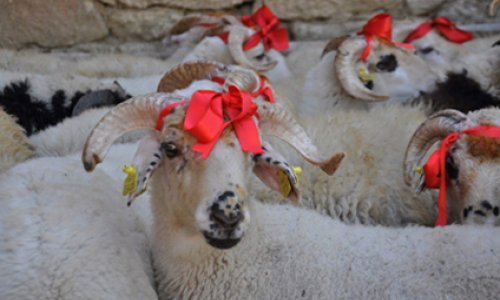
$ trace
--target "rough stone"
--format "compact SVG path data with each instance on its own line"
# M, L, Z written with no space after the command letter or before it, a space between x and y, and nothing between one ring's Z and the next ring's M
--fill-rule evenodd
M446 1L444 0L406 0L407 4L411 14L416 15L421 15L430 13L441 5Z
M117 37L124 40L144 40L148 41L160 39L167 35L170 29L183 15L180 10L165 8L160 8L157 7L153 8L139 10L127 9L115 9L111 8L106 10L108 15L108 25L112 34Z
M248 0L185 0L181 1L177 0L117 0L122 5L132 8L145 8L153 6L164 6L174 8L181 8L197 10L202 9L216 9L229 8L250 1Z
M452 1L448 1L441 7L437 13L437 15L441 15L449 18L452 20L462 24L479 23L483 23L500 22L500 14L497 13L496 17L492 17L488 16L489 4L492 1L478 0L456 0Z
M44 47L58 47L71 45L82 42L92 41L104 37L109 33L102 17L92 1L88 0L62 0L42 1L20 0L1 0L0 6L0 46L5 47L17 48L29 45L36 45Z
M403 0L380 0L376 1L356 0L312 0L308 1L298 0L264 0L264 2L280 19L289 20L309 20L321 18L335 18L338 22L342 22L354 15L369 13L381 9L388 11L401 9L404 5ZM261 6L261 1L255 1L255 9Z
M359 31L366 22L367 21L350 21L339 23L318 23L304 22L298 21L292 23L289 27L290 33L294 40L328 40L332 38L348 34Z

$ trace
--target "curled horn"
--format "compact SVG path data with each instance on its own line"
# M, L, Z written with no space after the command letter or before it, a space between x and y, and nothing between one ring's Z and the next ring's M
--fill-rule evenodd
M496 15L496 7L500 1L500 0L492 0L491 4L490 2L489 11L489 15L492 17Z
M330 157L326 157L321 154L311 140L305 131L289 113L277 103L275 104L259 100L254 100L258 107L258 112L260 117L259 127L262 133L278 137L293 147L309 162L320 167L327 174L332 175L337 169L345 155L344 153L337 153Z
M225 65L216 62L208 61L194 61L190 62L182 63L174 67L163 76L158 85L157 90L159 92L163 92L170 93L178 89L183 89L189 86L194 80L210 79L215 73L223 71L226 69Z
M325 46L321 55L321 58L327 54L332 51L336 51L343 42L350 37L349 35L345 35L343 36L337 37L330 40Z
M168 105L175 102L181 101L184 99L173 94L155 93L134 97L116 106L103 117L94 128L87 139L82 154L82 161L86 170L90 172L95 168L95 166L103 160L111 145L120 137L124 134L136 130L143 129L155 131L156 121L162 109Z
M222 18L220 17L204 15L199 15L195 14L186 16L181 19L176 23L174 25L170 30L170 35L176 35L181 34L189 30L193 27L199 24L206 23L216 23L214 24L221 23L222 25Z
M390 98L386 95L378 94L370 90L363 85L357 74L357 70L355 68L356 64L365 48L367 44L363 38L356 37L354 38L346 39L338 48L335 60L335 72L338 79L345 91L352 96L359 99L370 101L384 101ZM373 44L377 43L375 39L372 43Z
M230 26L228 41L228 45L229 51L234 59L239 65L257 70L258 71L266 71L276 67L277 61L273 60L268 62L262 63L255 61L250 60L246 55L243 49L244 43L249 36L249 31L247 27L236 25Z
M407 185L411 186L416 167L420 165L421 161L427 152L432 146L436 142L447 136L448 134L462 130L466 125L468 118L466 115L461 112L451 109L447 109L430 116L429 118L420 125L411 138L407 147L404 160L404 180Z

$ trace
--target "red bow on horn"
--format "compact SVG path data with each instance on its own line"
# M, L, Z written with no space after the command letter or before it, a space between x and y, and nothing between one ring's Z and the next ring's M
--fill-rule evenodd
M197 143L193 147L193 151L199 152L203 158L207 158L225 127L232 124L237 136L243 151L254 153L262 153L262 149L258 129L252 117L257 115L257 105L252 101L253 97L247 92L241 91L234 86L229 86L228 93L222 93L210 90L199 90L194 93L189 103L184 120L184 129L192 134L197 139ZM156 128L159 130L163 127L163 120L165 116L169 114L174 107L186 102L177 102L164 108L159 117ZM223 116L227 116L229 118L226 122Z
M246 27L258 28L258 31L254 34L244 43L243 48L246 51L254 47L263 39L265 49L273 48L278 51L283 51L289 48L288 39L288 33L286 28L280 26L281 24L279 20L265 4L251 16L242 16L241 20Z
M425 187L432 189L439 188L438 205L438 216L435 225L438 226L443 226L447 224L446 203L446 190L448 185L445 164L446 156L450 148L460 135L465 134L476 136L482 136L494 138L500 138L500 127L494 126L479 126L473 128L467 129L460 132L450 134L442 141L440 148L433 153L431 155L423 168L425 177Z
M434 28L443 36L448 40L452 42L461 44L470 40L473 39L473 34L469 32L458 29L454 23L448 19L444 17L438 17L433 20L429 22L425 22L420 25L412 32L408 35L404 41L405 43L409 43L426 35L430 30Z
M408 48L414 48L408 44L397 43L392 40L392 20L390 15L386 13L382 13L373 17L364 25L362 30L356 34L360 35L364 35L367 41L367 45L360 58L363 62L369 55L371 51L371 44L374 37L377 37L383 39L389 43L394 45L401 46Z

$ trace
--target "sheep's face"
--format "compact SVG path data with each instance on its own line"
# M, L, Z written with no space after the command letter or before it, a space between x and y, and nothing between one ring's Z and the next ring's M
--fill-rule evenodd
M468 135L462 135L454 144L451 148L446 158L446 168L449 181L449 190L453 203L453 213L457 219L465 223L492 224L500 226L499 206L500 208L500 139L485 137L479 137Z
M297 193L295 184L296 180L288 164L278 154L273 154L270 148L263 148L265 153L255 155L243 152L233 130L226 129L208 157L200 160L199 154L192 150L196 138L181 130L179 126L164 129L160 148L164 155L163 166L154 174L163 173L164 176L156 176L154 180L165 180L161 185L165 187L164 191L170 195L178 195L176 199L168 199L164 196L160 197L164 202L159 205L168 205L176 219L173 223L182 226L182 231L191 236L202 234L206 242L212 246L221 249L226 249L235 246L245 234L250 223L249 194L247 185L252 171L260 177L264 183L275 189L279 188L278 169L289 174L293 193Z
M360 59L367 46L365 37L351 37L342 42L338 48L335 60L335 70L338 80L345 91L355 98L370 101L377 101L388 100L392 102L406 101L415 98L423 91L432 90L435 86L438 76L424 60L415 54L412 50L396 46L384 40L375 38L371 44L371 50L365 60Z
M356 70L364 69L373 76L373 80L364 82L365 87L378 94L387 95L390 99L399 100L403 100L416 97L423 91L430 89L434 84L436 77L426 62L409 50L396 47L380 42L372 50L366 61L359 61L356 65Z

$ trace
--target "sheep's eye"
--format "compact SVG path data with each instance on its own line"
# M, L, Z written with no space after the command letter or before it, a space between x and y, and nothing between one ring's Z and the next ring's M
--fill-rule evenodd
M421 53L425 55L430 53L434 51L434 48L432 47L427 47L419 50L420 52Z
M457 166L452 156L448 154L449 155L446 155L445 163L445 167L447 174L447 176L451 179L457 179L458 177L459 171Z
M180 151L177 146L177 145L172 142L166 142L161 144L162 148L168 158L173 158L179 155L180 155Z
M256 58L254 59L261 61L259 60L263 60L266 56L265 53L263 53L254 57Z

